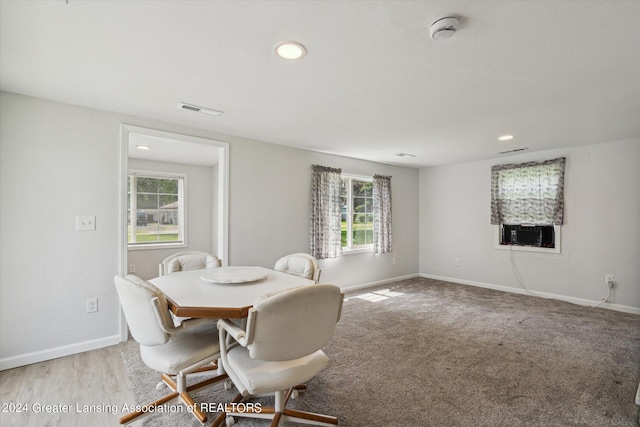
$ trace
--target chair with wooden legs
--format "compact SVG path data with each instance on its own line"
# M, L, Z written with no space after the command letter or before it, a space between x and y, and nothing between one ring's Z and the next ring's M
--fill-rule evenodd
M332 337L342 309L343 294L337 286L321 284L301 287L265 296L257 301L249 312L246 329L240 328L229 320L221 319L218 323L222 366L240 392L214 421L211 427L218 427L226 419L226 426L235 424L234 416L272 419L271 427L278 426L283 420L323 426L335 426L339 422L336 417L285 408L296 386L310 380L327 366L328 358L321 349ZM264 394L275 395L275 407L239 405L245 398Z
M176 327L168 309L166 298L158 288L136 276L131 275L124 277L116 276L114 281L131 334L140 346L140 354L143 361L150 368L162 373L160 387L163 383L171 389L171 393L149 404L143 406L140 411L130 413L120 418L120 424L128 424L154 411L155 407L179 400L186 405L200 423L207 422L207 417L194 402L189 393L228 379L227 375L218 370L219 347L216 323L209 319L194 319L186 320ZM215 376L188 386L186 382L187 374L217 370Z

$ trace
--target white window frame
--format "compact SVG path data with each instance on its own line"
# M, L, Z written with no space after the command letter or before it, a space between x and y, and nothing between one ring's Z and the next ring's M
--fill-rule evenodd
M494 233L495 239L494 245L495 249L503 250L516 251L533 252L555 254L561 254L561 225L554 225L554 248L521 245L506 245L500 244L501 238L501 225L492 225L494 228Z
M127 177L136 176L163 179L161 178L179 179L180 185L178 203L178 231L179 241L160 242L148 243L127 242L127 246L129 250L147 250L154 249L183 248L188 247L187 236L187 178L187 174L183 173L176 173L161 171L156 171L133 169L129 169ZM137 225L137 205L136 188L132 184L131 188L129 222L132 228L131 232L134 237Z
M362 176L350 174L346 174L342 173L340 178L344 181L348 181L347 190L347 246L342 246L343 254L352 254L368 252L373 252L373 243L366 245L358 245L354 246L352 241L353 231L353 206L352 181L373 182L373 177Z

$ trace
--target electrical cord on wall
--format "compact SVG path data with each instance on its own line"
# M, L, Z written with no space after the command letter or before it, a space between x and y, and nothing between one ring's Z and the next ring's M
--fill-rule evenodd
M516 280L519 284L525 291L531 295L535 296L539 296L527 288L524 282L524 280L520 274L516 264L515 261L515 253L512 249L513 244L512 246L510 243L509 247L510 257L510 261L512 269L512 271Z
M607 296L603 299L597 304L593 306L592 307L592 308L596 308L603 304L603 303L607 302L611 295L612 287L609 287L609 290Z
M509 245L510 257L510 261L512 268L513 273L516 280L519 284L523 290L524 290L529 294L534 296L541 297L527 288L515 262L515 251L511 250L513 245ZM596 308L607 302L611 295L612 287L610 285L607 296L591 308ZM561 299L544 297L542 298L549 299L556 299L562 301Z

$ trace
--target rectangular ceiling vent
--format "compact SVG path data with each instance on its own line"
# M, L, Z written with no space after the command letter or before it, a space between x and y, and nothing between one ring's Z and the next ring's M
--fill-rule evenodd
M222 115L224 112L216 110L209 108L202 107L190 104L185 104L187 103L180 102L177 108L189 111L191 111L217 116Z
M511 150L499 152L498 154L506 154L518 152L528 150L528 147L522 147L524 148L519 148Z

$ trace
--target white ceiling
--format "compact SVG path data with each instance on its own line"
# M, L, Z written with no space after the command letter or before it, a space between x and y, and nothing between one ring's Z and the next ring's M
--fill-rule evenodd
M201 143L197 143L178 139L172 139L149 135L133 131L128 133L128 157L131 159L137 159L186 164L205 166L213 166L219 164L219 148ZM140 150L137 146L144 146L150 148L147 150Z
M0 89L93 108L137 115L243 137L370 160L417 167L495 158L499 152L523 147L538 150L640 137L640 1L147 1L4 1L0 2ZM459 31L451 39L435 41L428 36L430 22L452 12L464 17ZM308 53L301 61L283 61L274 55L273 46L289 39L305 44ZM219 117L178 110L179 101L224 111ZM513 142L498 142L497 137L508 132L515 135ZM416 154L415 158L396 157L401 152Z

